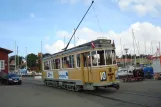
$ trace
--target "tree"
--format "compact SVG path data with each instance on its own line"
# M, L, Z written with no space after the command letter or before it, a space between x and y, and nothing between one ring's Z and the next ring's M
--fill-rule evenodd
M36 55L32 53L30 54L28 54L27 57L27 66L31 68L32 67L37 67L38 65L37 61L38 59L37 55Z
M22 59L24 59L24 57L16 55L16 67L19 68L23 69L25 66L23 63ZM11 56L9 58L9 64L13 63L11 62L14 61L13 64L15 64L15 55ZM13 71L15 68L15 66L13 65L11 66L10 66Z

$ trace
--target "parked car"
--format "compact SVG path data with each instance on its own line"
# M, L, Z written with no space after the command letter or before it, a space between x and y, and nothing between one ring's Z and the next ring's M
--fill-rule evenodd
M4 84L8 84L6 85L11 84L17 84L21 85L22 83L22 77L21 76L14 73L11 73L7 74L7 75L4 79L3 77L2 83Z

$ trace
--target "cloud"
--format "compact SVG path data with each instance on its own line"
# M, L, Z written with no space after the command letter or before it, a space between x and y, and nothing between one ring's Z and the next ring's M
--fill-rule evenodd
M161 28L150 23L146 22L143 23L137 22L128 27L126 30L119 33L117 33L113 31L108 31L103 33L103 37L105 37L109 39L114 40L116 45L116 49L117 55L121 56L121 51L120 38L122 42L122 48L124 45L124 48L129 48L129 52L131 51L132 55L134 53L132 33L132 29L134 29L134 33L137 44L139 40L140 49L139 53L145 54L145 48L144 41L146 44L146 53L148 54L152 53L151 47L151 43L152 41L153 49L153 53L155 52L158 46L158 42L155 41L161 41ZM102 37L102 33L100 32L93 31L92 29L85 27L84 27L80 29L76 32L76 41L77 45L87 42L91 41L98 38L98 37ZM59 40L57 41L51 45L47 44L45 46L46 51L52 53L58 52L59 51L64 48L64 44L63 40ZM62 31L62 34L66 35L66 37L69 37L69 35L71 36L73 31L69 32ZM69 47L73 47L74 46L73 42L73 38ZM136 54L138 54L138 52L137 47L136 50ZM61 35L61 31L57 31L60 33ZM136 47L136 45L134 46ZM63 33L64 32L66 33Z
M30 17L33 18L35 18L35 14L34 13L30 13Z
M61 40L59 40L57 41L51 45L46 44L45 46L44 46L47 51L48 52L52 54L53 53L61 51L66 45L67 44L63 44L65 43ZM74 46L73 44L70 44L69 47L70 48Z
M117 0L113 1L116 2L119 6L122 11L132 11L136 12L139 16L143 16L147 14L154 15L152 16L157 16L161 14L160 12L161 10L161 0Z

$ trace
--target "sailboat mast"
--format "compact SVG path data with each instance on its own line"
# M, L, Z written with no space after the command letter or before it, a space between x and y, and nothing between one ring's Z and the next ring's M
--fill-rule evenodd
M133 42L134 54L134 59L135 57L134 61L134 65L136 65L136 60L135 49L135 45L134 41L135 43L134 38L134 32L132 28L132 32Z

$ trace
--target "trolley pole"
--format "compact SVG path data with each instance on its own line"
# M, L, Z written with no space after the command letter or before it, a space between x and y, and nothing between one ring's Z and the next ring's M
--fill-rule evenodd
M76 46L75 34L74 35L74 46ZM74 30L75 32L75 29Z

